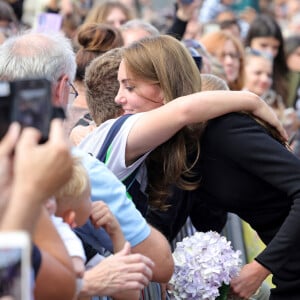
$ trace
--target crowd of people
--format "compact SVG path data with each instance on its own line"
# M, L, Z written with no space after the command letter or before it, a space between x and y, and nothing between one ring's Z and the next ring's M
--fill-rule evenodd
M26 231L31 241L32 294L34 299L83 299L158 300L172 299L168 283L174 271L172 245L187 222L197 231L223 231L229 214L235 214L264 243L264 247L243 265L239 275L230 282L231 293L239 299L300 299L300 262L298 237L300 233L300 80L300 3L296 0L257 1L211 0L177 1L158 11L151 1L105 0L100 1L42 0L0 1L0 82L9 82L45 78L51 85L51 117L47 139L41 141L41 132L36 124L23 125L8 118L0 143L1 198L0 203L0 231ZM0 298L15 294L0 283ZM270 274L273 278L270 286L265 283ZM16 106L11 104L6 109L14 110Z

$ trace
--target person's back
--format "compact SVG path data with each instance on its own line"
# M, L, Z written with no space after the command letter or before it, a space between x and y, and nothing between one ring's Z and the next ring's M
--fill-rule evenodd
M233 113L209 121L201 139L201 157L195 170L201 180L201 185L196 191L192 192L192 204L190 214L192 220L198 217L197 203L199 199L208 205L213 211L215 208L234 213L251 225L268 247L258 255L255 260L272 271L275 285L277 286L270 299L286 299L285 288L290 284L290 299L298 299L299 295L298 282L299 271L286 261L287 250L295 262L300 259L296 249L300 246L296 237L298 230L295 221L289 213L293 204L297 205L300 192L297 187L300 179L299 169L300 161L294 156L277 140L272 137L266 128L259 125L257 121L245 114ZM280 166L279 161L290 166L286 168ZM287 274L291 275L291 282L287 282ZM291 209L295 213L297 208ZM291 234L295 238L288 238ZM292 198L291 191L295 193Z

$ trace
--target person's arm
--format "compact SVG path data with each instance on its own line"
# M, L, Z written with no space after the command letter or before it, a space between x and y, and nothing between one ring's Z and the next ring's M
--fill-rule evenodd
M13 177L12 188L12 192L9 199L7 207L1 220L1 230L26 230L31 236L34 234L33 242L39 249L41 253L41 264L36 278L35 287L35 299L72 299L75 292L75 276L69 255L65 251L63 244L52 224L47 213L43 208L44 203L54 192L57 189L69 179L72 173L72 160L67 142L64 135L61 121L55 120L51 123L49 139L44 145L38 145L40 134L36 129L30 128L24 128L16 145L13 158L13 174L6 174ZM12 129L19 133L20 127L13 125ZM64 281L66 286L58 285Z
M153 280L159 282L167 282L171 277L173 273L174 264L170 247L166 239L158 230L151 228L150 236L137 245L131 248L132 253L141 253L146 256L154 259L155 263L153 275ZM108 209L107 205L101 201L94 201L93 204L93 210L91 216L92 222L96 228L103 227L108 233L112 240L114 248L114 252L120 251L124 247L125 239L117 220L114 221L114 217ZM161 266L165 266L162 269Z
M116 217L121 227L126 240L130 242L133 253L140 253L148 257L154 262L155 266L153 273L153 280L159 282L168 282L174 270L174 265L170 248L168 242L161 233L156 230L150 228L146 221L141 214L135 207L134 203L126 196L126 191L125 187L109 169L101 162L87 153L74 148L73 151L76 156L82 157L82 161L88 172L91 184L91 197L94 202L100 199L106 203L115 217ZM79 228L76 230L83 230L83 228ZM92 235L88 232L88 236ZM97 233L95 228L95 234Z
M115 217L110 210L107 204L106 204L102 201L94 201L92 204L91 221L95 228L100 228L100 227L104 228L106 232L107 232L111 239L113 244L113 252L115 253L119 251L123 248L126 241L122 231L120 225Z
M32 233L35 227L35 221L38 217L41 211L42 204L62 185L69 179L72 173L72 159L67 141L64 135L61 121L55 119L51 124L49 139L46 143L42 145L38 144L40 138L40 134L36 129L30 128L24 129L16 146L13 159L13 174L6 174L13 178L12 187L12 191L7 209L1 220L1 229L6 230L17 230L21 229L26 230ZM16 128L17 135L18 137L18 125L13 125L12 129ZM8 141L6 149L13 143ZM12 153L7 153L11 160ZM15 135L13 131L12 139L13 141Z
M108 257L92 268L86 271L83 278L83 285L79 295L79 297L110 295L109 296L124 292L125 291L140 291L146 286L147 286L152 277L152 271L154 264L149 258L140 254L130 254L130 246L128 242L126 242L123 249L116 254Z
M46 209L43 209L40 218L38 219L36 229L34 235L34 241L41 252L42 256L42 260L40 268L36 278L35 288L34 291L35 299L48 300L59 299L64 300L68 299L72 300L74 298L76 285L75 274L71 258L67 252L65 246L54 226Z
M173 22L171 26L166 32L166 34L170 35L175 37L176 39L181 40L184 34L188 23L193 17L201 4L201 0L195 0L193 1L189 4L183 4L181 0L178 0L175 6L176 11L175 16Z
M132 253L141 253L146 256L150 257L154 260L155 264L153 271L153 281L164 283L166 283L170 280L172 275L174 271L174 263L170 246L166 238L155 228L151 227L151 232L148 238L134 247L132 247Z
M280 122L273 111L263 100L253 93L240 91L205 91L178 98L156 109L146 112L135 122L130 131L127 139L126 150L126 165L130 164L143 154L155 148L166 141L182 128L187 125L207 121L211 119L230 112L247 111L253 114L257 117L264 120L271 125L275 127L287 139L286 134Z

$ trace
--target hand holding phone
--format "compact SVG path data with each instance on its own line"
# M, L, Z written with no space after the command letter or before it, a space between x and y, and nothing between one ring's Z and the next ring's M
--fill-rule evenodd
M51 82L44 78L37 78L33 79L25 79L8 82L0 82L0 140L6 132L11 122L17 121L22 127L33 127L38 129L42 134L41 143L47 140L51 120L53 115L53 111L51 89Z

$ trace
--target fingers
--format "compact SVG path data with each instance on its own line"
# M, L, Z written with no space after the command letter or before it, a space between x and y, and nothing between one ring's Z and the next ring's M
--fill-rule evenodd
M0 151L0 155L7 155L13 152L13 150L15 147L20 134L21 128L19 124L15 122L11 124L7 132L1 141Z
M129 242L126 242L123 248L123 249L113 256L111 258L115 257L115 259L120 259L120 263L121 262L127 265L128 265L130 271L133 272L141 272L149 278L152 278L153 273L152 271L155 265L153 261L149 258L148 257L141 254L130 254L131 249L130 246Z
M146 263L148 263L152 266L150 262L145 263L145 261L141 260L137 262L137 261L129 259L127 258L130 258L135 255L128 255L130 256L126 256L126 260L120 260L118 263L118 267L119 281L124 282L131 282L129 281L135 282L142 285L143 286L142 288L147 285L148 285L152 278L153 274L152 267L151 267Z
M92 203L92 209L90 218L95 228L105 227L103 228L108 231L110 226L113 230L113 228L116 227L116 220L109 208L103 201L97 201ZM109 228L104 228L107 227Z
M66 142L67 140L63 128L63 121L60 119L54 119L51 121L49 135L49 140L54 143L60 142L62 141Z
M115 254L115 256L120 256L129 255L131 252L131 248L130 243L126 241L122 250Z
M14 182L22 186L22 182L26 176L27 178L27 187L36 188L39 199L45 198L46 199L50 196L67 181L71 177L72 173L73 159L70 152L69 146L63 132L62 124L60 120L53 120L51 123L51 127L48 141L43 144L39 144L41 134L37 129L30 127L24 128L20 137L20 139L16 147L16 151L14 159L14 169L15 173Z
M92 224L93 224L95 228L105 227L105 225L109 225L108 224L112 219L112 218L111 214L106 214L102 211L103 212L98 212L96 213L92 212L91 214L91 218Z
M138 272L131 271L133 272L128 273L126 277L126 282L130 282L134 289L139 288L137 289L142 289L146 286L148 285L151 280L152 276L150 276L147 274L143 272L137 271Z
M41 133L36 129L32 127L25 127L27 128L23 128L20 138L17 148L19 148L23 150L24 149L32 148L33 146L37 145L41 137Z
M281 126L280 125L278 129L277 127L277 129L282 137L283 137L286 142L289 138L289 137L285 129Z
M125 257L124 256L124 261L129 264L140 263L141 263L145 264L148 268L153 269L154 267L154 262L149 258L148 257L141 254L132 254Z

